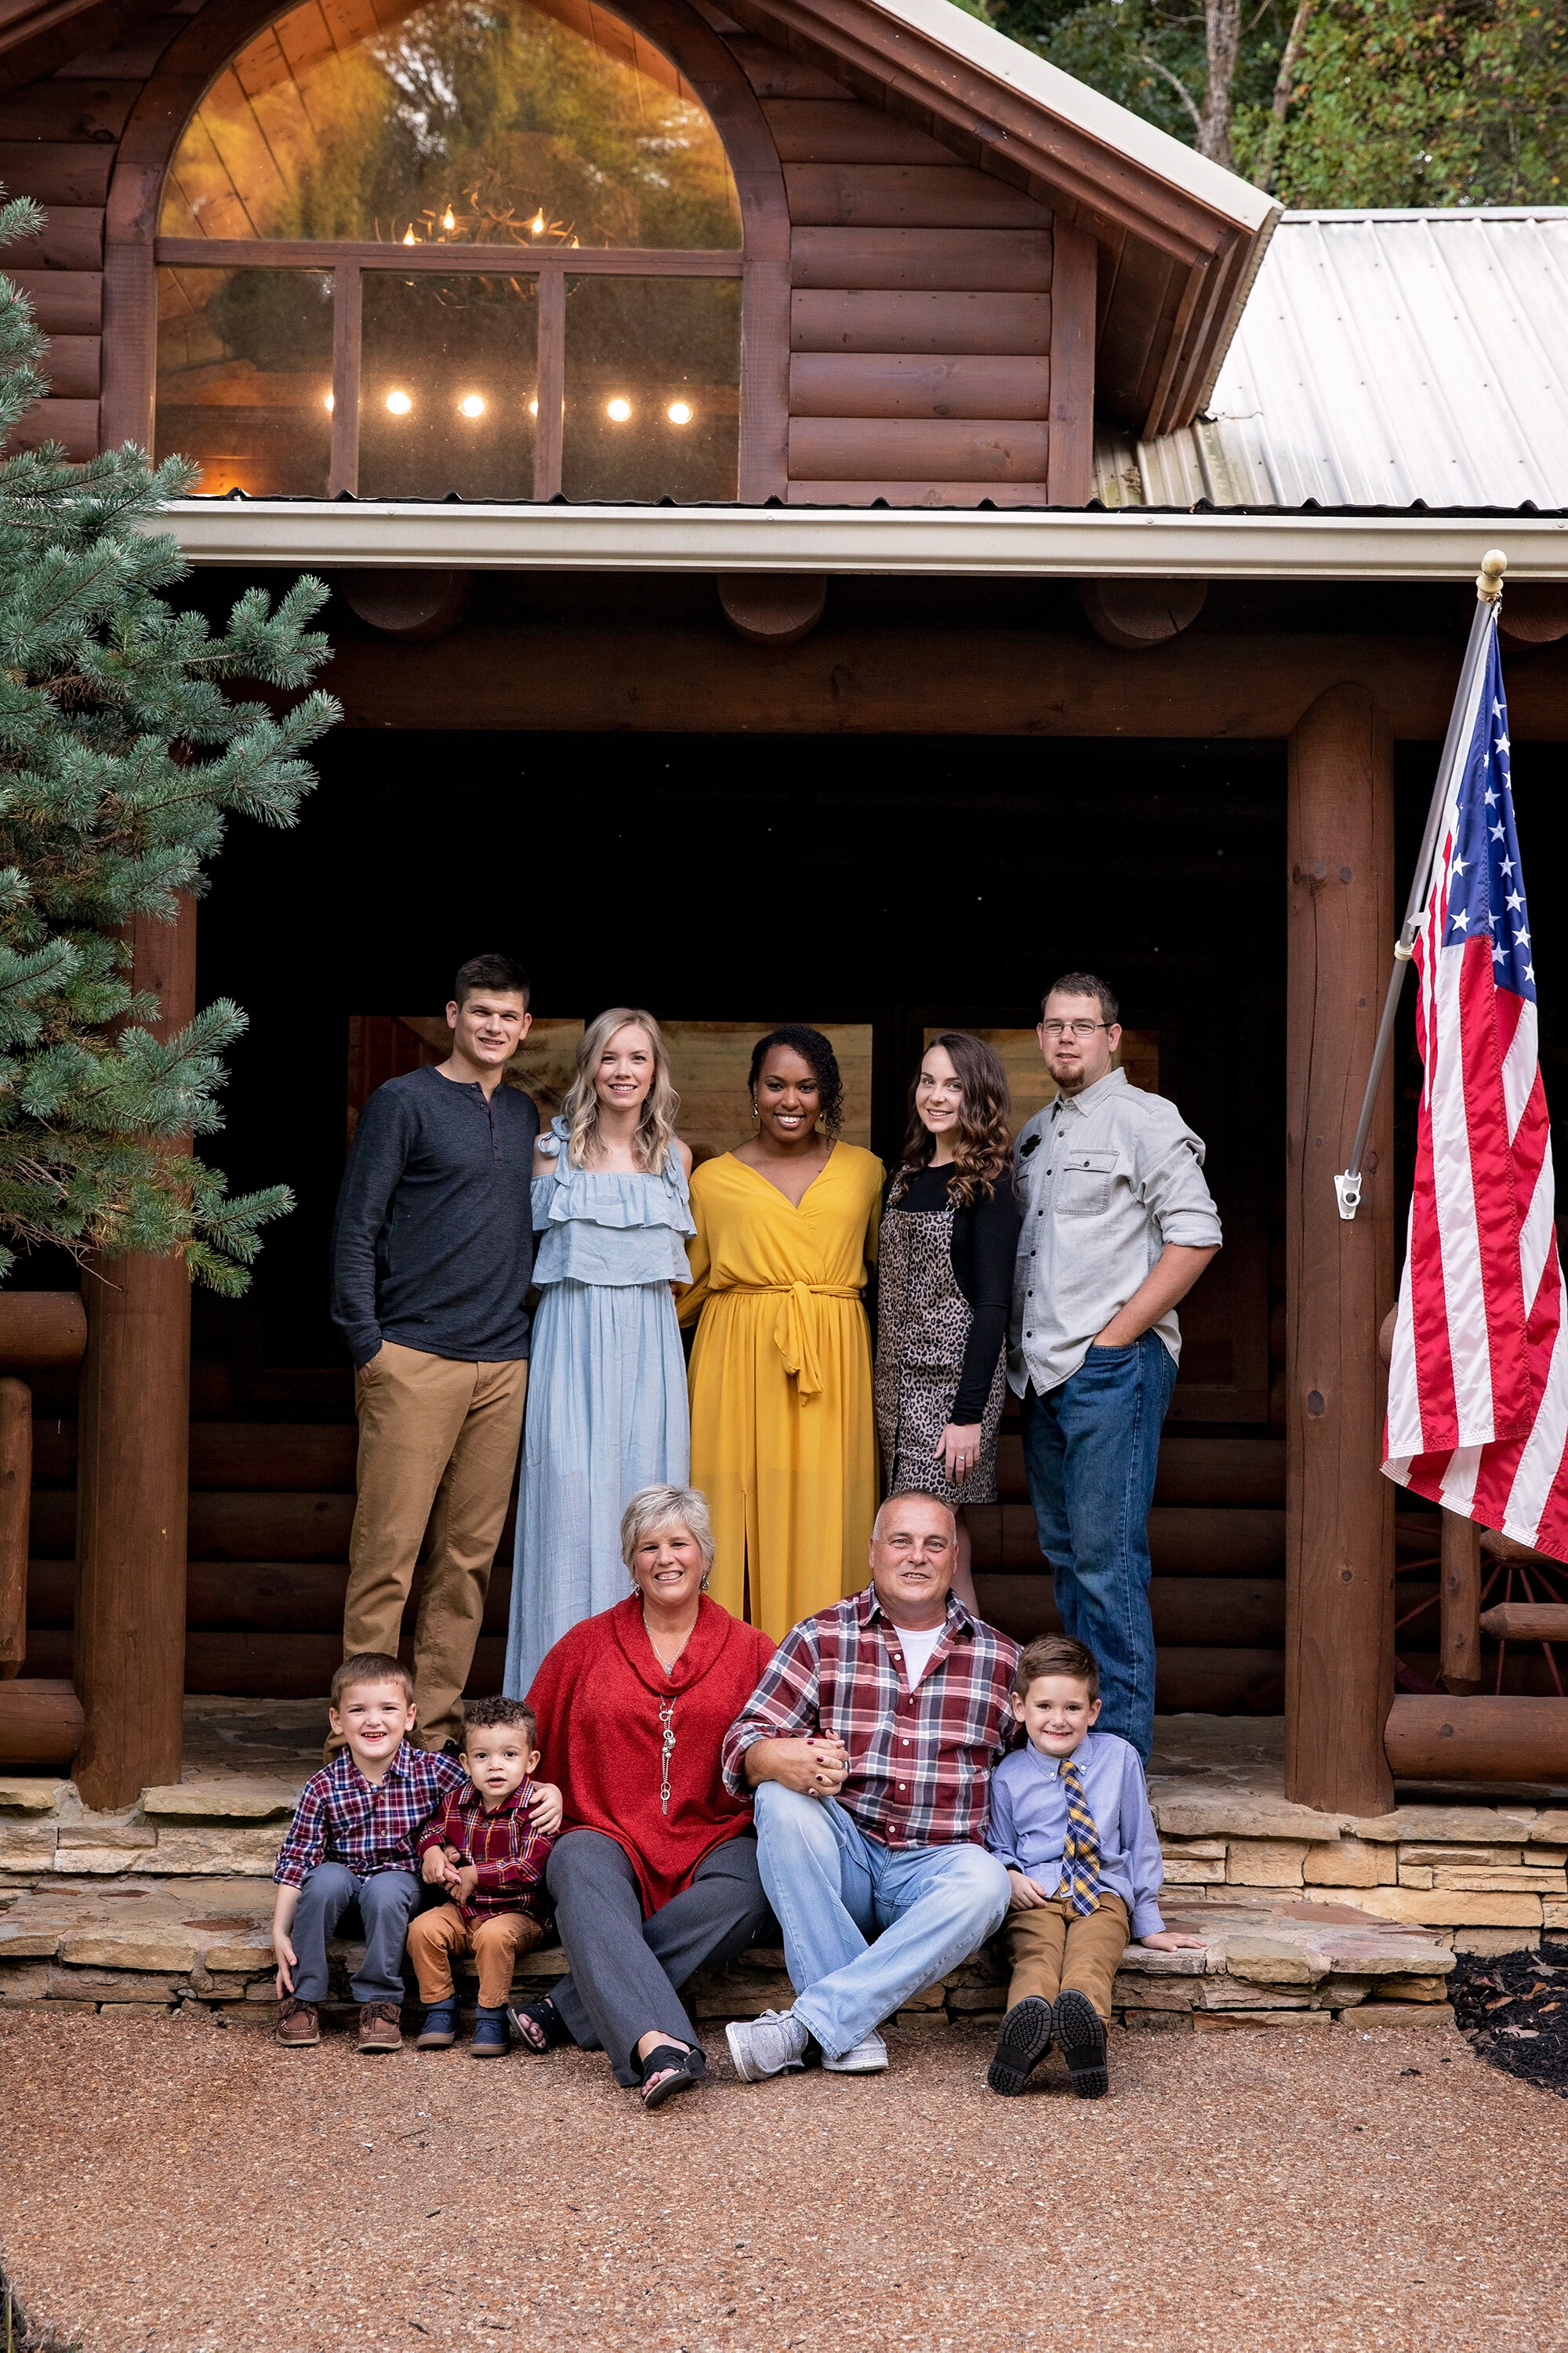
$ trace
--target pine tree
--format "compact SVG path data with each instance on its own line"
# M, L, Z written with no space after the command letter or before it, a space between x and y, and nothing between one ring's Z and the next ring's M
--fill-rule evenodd
M230 701L222 682L244 679L289 691L308 685L328 649L307 627L328 594L321 582L301 578L273 609L261 589L245 592L221 636L164 598L187 568L174 538L155 526L159 507L192 488L195 470L178 458L153 467L132 444L77 465L54 443L0 460L0 1277L14 1266L16 1250L55 1244L75 1254L180 1251L193 1277L230 1296L245 1289L262 1224L293 1207L285 1187L229 1199L225 1176L195 1156L185 1139L218 1128L224 1052L247 1027L240 1008L219 999L167 1041L150 1034L158 1001L132 990L121 931L133 916L174 921L178 892L200 893L231 813L289 826L316 778L298 754L341 715L331 698L316 691L276 717L264 704ZM45 347L26 301L0 276L0 444L48 386L36 364ZM43 216L29 200L0 201L0 246L38 230Z

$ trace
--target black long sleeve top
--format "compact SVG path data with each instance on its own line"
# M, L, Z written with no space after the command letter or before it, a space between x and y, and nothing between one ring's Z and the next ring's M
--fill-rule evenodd
M1005 1342L1014 1287L1015 1268L1021 1218L1009 1171L1003 1173L991 1195L957 1208L951 1233L953 1278L973 1310L973 1319L950 1420L960 1425L979 1424L983 1418L997 1361ZM915 1174L889 1212L943 1212L949 1207L948 1168L929 1167Z
M389 1081L373 1093L361 1114L342 1180L332 1235L331 1311L357 1369L374 1356L384 1339L432 1355L468 1362L502 1362L528 1356L530 1319L524 1302L532 1265L531 1167L539 1116L531 1096L502 1082L487 1100L479 1084L455 1082L426 1067Z

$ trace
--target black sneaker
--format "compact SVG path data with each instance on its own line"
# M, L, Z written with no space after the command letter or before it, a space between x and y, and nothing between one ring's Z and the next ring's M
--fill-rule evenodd
M1021 2094L1031 2072L1047 2054L1053 2039L1053 2013L1051 2004L1042 1997L1026 1997L1008 2011L1000 2027L994 2054L986 2077L988 2088L1005 2097Z
M1059 1994L1055 2010L1056 2036L1069 2070L1074 2091L1079 2098L1099 2098L1109 2093L1106 2029L1087 1997L1074 1989Z

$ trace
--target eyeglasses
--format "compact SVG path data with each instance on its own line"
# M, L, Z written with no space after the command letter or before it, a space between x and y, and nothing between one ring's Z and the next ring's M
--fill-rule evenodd
M1098 1029L1107 1029L1111 1026L1109 1022L1077 1019L1067 1021L1058 1018L1043 1019L1039 1028L1046 1037L1056 1039L1067 1032L1079 1040L1086 1040Z

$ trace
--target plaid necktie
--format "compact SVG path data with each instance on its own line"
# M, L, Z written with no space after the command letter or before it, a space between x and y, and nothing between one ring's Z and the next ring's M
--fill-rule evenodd
M1087 1915L1098 1908L1100 1852L1097 1828L1087 1800L1079 1767L1071 1760L1063 1760L1058 1770L1066 1798L1068 1821L1064 1845L1058 1895L1067 1894L1076 1914Z

